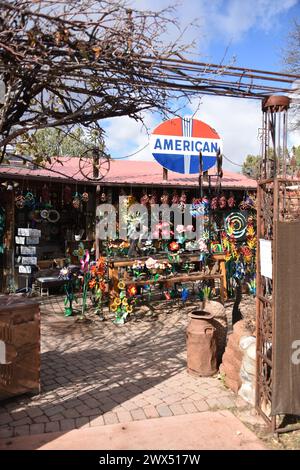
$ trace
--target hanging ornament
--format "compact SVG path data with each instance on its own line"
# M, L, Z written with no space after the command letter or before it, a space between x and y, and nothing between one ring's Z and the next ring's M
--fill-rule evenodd
M100 201L104 203L105 202L107 201L107 197L105 192L102 192L100 196Z
M145 192L140 199L140 202L141 204L146 206L149 202L149 197Z
M178 207L182 212L184 212L186 205L187 197L185 193L183 191L182 193L179 200Z
M230 197L228 199L227 203L229 208L231 208L231 209L235 207L236 205L236 201L234 196L233 193L230 193Z
M205 196L202 199L202 204L203 204L205 209L205 213L208 213L209 209L210 203L209 199Z
M72 204L75 209L79 209L80 207L80 198L78 192L76 192L72 201Z
M219 205L219 200L217 196L216 196L212 198L210 205L212 210L217 210Z
M28 191L25 196L25 206L32 208L35 204L35 199L32 193Z
M155 192L153 192L151 196L150 194L150 200L149 198L150 205L154 205L157 204L157 196Z
M25 198L22 194L18 194L20 195L16 196L15 200L15 204L18 209L23 209L25 206Z
M49 211L45 209L40 212L40 217L43 219L48 219L49 213Z
M133 195L128 195L127 198L127 203L128 207L129 207L135 203L135 199Z
M190 214L194 217L197 217L204 216L205 211L205 207L203 203L201 198L193 198L192 202L192 206L190 210Z
M227 205L227 200L225 196L226 195L222 195L219 199L219 205L220 209L225 209Z
M254 207L254 202L253 198L251 198L248 194L240 204L239 207L242 210L248 210Z
M169 204L169 195L165 190L160 199L162 204Z
M48 186L45 184L42 188L42 201L45 203L49 203L50 199L50 194Z
M179 196L175 191L172 197L172 204L178 204L179 202Z
M180 197L180 202L184 203L185 205L187 201L187 197L185 193L183 191Z
M64 204L66 205L71 203L72 201L72 190L70 186L65 186L63 193Z
M81 196L82 201L86 203L87 203L89 199L89 195L88 192L83 192Z

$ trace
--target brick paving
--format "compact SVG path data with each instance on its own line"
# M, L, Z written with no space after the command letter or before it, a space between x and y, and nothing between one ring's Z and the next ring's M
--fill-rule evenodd
M110 320L103 322L93 318L86 322L78 322L72 317L64 318L61 299L50 299L41 306L42 314L41 394L34 396L22 396L0 402L0 437L20 436L30 434L38 434L57 431L68 431L75 428L101 426L118 423L202 412L219 409L242 408L247 406L244 401L225 388L218 378L200 378L189 375L186 370L186 328L188 320L187 309L173 307L172 313L164 313L162 307L159 314L146 314L134 318L123 326L116 326Z

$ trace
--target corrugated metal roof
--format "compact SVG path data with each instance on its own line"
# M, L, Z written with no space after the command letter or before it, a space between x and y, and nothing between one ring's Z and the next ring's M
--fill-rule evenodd
M193 175L186 175L168 171L168 181L163 180L163 169L158 163L150 161L111 160L110 171L101 181L101 185L143 185L150 186L155 185L191 187L198 186L199 182L197 174ZM75 157L60 157L59 161L53 161L52 165L48 164L43 168L32 169L25 166L0 166L0 176L5 177L44 180L49 178L61 181L75 182L89 184L94 184L82 175L79 169L79 158ZM224 174L221 183L223 188L227 188L256 189L257 185L256 181L240 174L224 170ZM208 172L212 176L211 180L213 184L217 182L215 175L215 167Z

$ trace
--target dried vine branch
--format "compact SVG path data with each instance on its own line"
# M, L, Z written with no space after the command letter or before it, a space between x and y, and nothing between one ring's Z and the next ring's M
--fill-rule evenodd
M176 42L165 43L165 34L169 27L175 25L171 9L154 12L141 12L128 9L126 1L120 0L35 0L0 1L0 76L6 85L2 107L0 103L0 147L3 159L7 145L15 143L19 137L31 131L48 127L65 127L77 125L93 126L97 121L110 117L127 115L140 120L140 112L154 107L164 112L168 110L168 100L173 91L160 86L168 72L158 66L162 58L178 57L187 47ZM143 61L140 57L151 56L151 61Z

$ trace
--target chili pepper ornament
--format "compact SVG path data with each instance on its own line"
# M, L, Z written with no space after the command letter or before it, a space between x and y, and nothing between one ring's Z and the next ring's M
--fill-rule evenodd
M227 205L227 201L225 196L223 195L222 195L219 200L219 205L220 209L225 209Z
M217 196L216 196L212 198L210 205L212 210L217 210L219 205L219 201Z
M236 205L236 201L234 197L233 193L230 193L230 197L228 199L227 204L228 202L228 207L230 208L234 208Z

